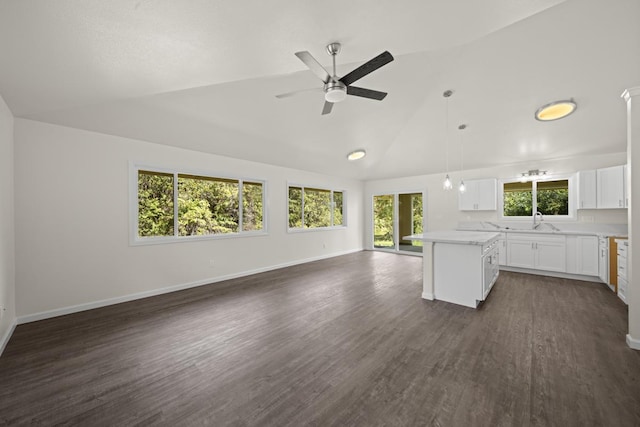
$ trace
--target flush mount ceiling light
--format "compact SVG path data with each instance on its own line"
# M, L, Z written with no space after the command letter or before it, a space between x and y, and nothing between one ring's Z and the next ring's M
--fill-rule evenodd
M572 100L567 100L557 101L547 104L541 107L537 110L535 114L535 118L540 121L551 121L560 119L565 117L573 113L577 109L577 104Z
M366 154L365 150L361 149L359 149L352 152L347 155L347 159L350 161L353 161L361 159L366 156Z

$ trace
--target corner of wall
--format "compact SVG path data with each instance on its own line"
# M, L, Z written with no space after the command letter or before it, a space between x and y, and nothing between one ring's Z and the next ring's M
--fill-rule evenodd
M15 298L15 258L14 185L14 116L0 94L0 233L4 237L0 243L0 356L4 350L17 324Z

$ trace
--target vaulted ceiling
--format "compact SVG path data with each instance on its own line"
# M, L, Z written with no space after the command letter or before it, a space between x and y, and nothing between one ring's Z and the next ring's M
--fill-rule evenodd
M521 1L505 0L311 1L290 0L258 1L83 0L0 0L0 92L15 116L153 142L295 168L361 179L372 179L444 172L448 145L450 169L466 169L624 151L626 146L625 106L619 96L625 88L640 85L640 0L541 0ZM335 40L343 44L338 58L338 75L343 75L387 49L396 60L358 81L357 85L390 93L382 102L353 97L335 105L331 114L322 116L323 92L310 91L282 100L274 95L299 89L320 88L322 83L293 53L306 49L329 70L332 61L324 47ZM533 113L541 104L572 97L579 104L576 113L563 120L545 123L534 120ZM369 155L356 163L345 160L347 152L363 147ZM455 93L448 101L441 94L449 88ZM461 122L469 125L464 134L456 129Z

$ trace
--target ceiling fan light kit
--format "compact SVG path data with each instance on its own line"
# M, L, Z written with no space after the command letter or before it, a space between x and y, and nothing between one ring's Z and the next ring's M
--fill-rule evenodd
M307 51L296 52L295 55L315 74L321 79L324 84L323 89L325 96L325 103L322 112L322 116L330 113L334 103L338 103L344 100L347 95L356 96L380 101L386 97L387 93L353 86L351 84L394 60L393 56L387 51L386 51L362 65L358 67L343 77L338 77L336 71L336 55L341 51L341 43L334 42L326 46L327 53L332 56L333 68L333 74L329 74L319 62ZM284 98L289 96L293 93L276 95L277 98Z
M347 95L347 87L342 82L336 82L332 81L324 85L325 96L325 100L328 102L335 103L343 101Z

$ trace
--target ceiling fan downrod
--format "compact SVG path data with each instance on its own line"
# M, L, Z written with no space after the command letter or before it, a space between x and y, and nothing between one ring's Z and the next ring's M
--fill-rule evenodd
M327 49L328 54L332 56L333 64L333 76L334 80L337 80L336 67L336 55L340 52L341 48L341 44L337 42L335 42L326 46L326 51Z
M340 52L341 44L337 42L329 44L326 48L327 52L332 56L333 66L333 74L330 79L325 85L324 89L325 93L325 101L332 103L342 102L346 97L347 93L347 89L346 85L339 81L336 72L336 55Z

